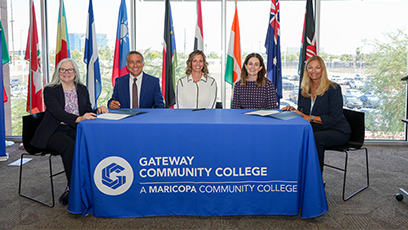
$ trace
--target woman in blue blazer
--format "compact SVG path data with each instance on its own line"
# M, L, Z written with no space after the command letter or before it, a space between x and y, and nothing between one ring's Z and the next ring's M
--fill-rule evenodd
M63 162L68 184L67 188L59 199L59 202L65 206L68 202L70 181L75 143L76 127L79 122L83 120L92 119L96 119L96 113L102 113L109 112L105 106L101 106L95 110L92 109L87 88L81 82L79 69L76 63L73 59L66 58L60 61L57 66L53 75L52 81L44 87L44 102L46 106L44 117L37 129L31 143L35 147L43 149L54 150L60 153Z
M348 143L351 133L350 127L346 119L343 115L343 99L340 85L328 79L327 70L324 61L318 56L313 56L306 62L304 74L301 84L301 92L298 103L298 110L296 110L291 106L287 106L282 110L290 110L302 115L303 118L311 123L314 133L315 140L318 153L321 170L323 173L324 159L324 154L325 148L338 145L342 145Z

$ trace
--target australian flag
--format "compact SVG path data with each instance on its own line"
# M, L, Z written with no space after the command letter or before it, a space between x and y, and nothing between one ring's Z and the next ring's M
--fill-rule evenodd
M267 56L267 64L268 78L271 80L275 87L277 95L276 96L278 105L283 95L282 92L282 77L281 60L280 37L280 17L279 0L271 0L270 18L269 21L268 30L266 38L265 45Z

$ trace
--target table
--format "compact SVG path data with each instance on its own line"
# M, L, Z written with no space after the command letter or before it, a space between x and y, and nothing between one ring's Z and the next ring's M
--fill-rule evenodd
M311 125L300 117L285 121L272 118L242 114L252 110L212 109L194 111L186 109L140 109L149 112L116 121L100 119L82 121L78 124L68 211L75 214L87 215L92 213L97 217L135 217L173 215L213 216L224 215L297 215L301 211L301 218L318 217L329 210L324 189Z

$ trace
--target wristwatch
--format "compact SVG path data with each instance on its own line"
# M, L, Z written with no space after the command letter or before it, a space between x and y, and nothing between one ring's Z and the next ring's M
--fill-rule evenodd
M311 118L310 123L313 123L314 119L314 115L311 115Z

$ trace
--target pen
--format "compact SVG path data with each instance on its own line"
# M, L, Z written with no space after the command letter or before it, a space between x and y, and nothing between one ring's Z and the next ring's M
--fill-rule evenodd
M205 110L205 108L198 108L196 109L191 110L194 111Z
M119 108L121 108L120 102L113 97L112 96L113 101L117 101L119 104Z

